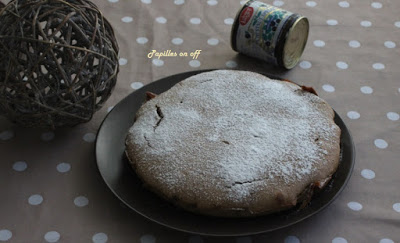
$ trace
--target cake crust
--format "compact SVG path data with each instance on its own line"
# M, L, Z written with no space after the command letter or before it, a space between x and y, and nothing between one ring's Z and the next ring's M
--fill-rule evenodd
M149 189L174 204L190 211L213 216L234 217L258 216L288 209L304 200L304 192L312 186L323 187L336 170L339 162L340 144L340 128L333 122L334 114L332 109L324 100L293 83L274 80L253 72L226 70L220 70L198 74L188 78L175 85L169 90L148 100L137 112L135 122L129 131L126 140L126 154L135 171Z

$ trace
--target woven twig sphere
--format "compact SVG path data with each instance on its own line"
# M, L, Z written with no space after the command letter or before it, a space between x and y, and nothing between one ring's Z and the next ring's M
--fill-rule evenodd
M112 27L95 5L87 0L14 0L0 10L0 113L22 126L53 128L63 126L72 126L90 120L94 112L100 108L110 95L116 83L119 68L118 59L118 45Z

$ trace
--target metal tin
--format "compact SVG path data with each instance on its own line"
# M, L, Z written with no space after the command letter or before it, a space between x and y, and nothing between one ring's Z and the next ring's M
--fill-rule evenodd
M304 50L308 37L309 27L309 23L306 17L254 0L248 0L237 14L231 32L231 45L233 50L250 56L255 57L285 68L290 69L296 66Z

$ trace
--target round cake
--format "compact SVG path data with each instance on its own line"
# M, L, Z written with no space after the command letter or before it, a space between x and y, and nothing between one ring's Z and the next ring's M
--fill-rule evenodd
M137 113L135 121L126 138L126 154L134 169L147 188L176 205L190 211L202 214L227 217L242 217L262 215L284 210L308 201L314 188L321 188L328 182L338 166L340 153L340 129L334 122L334 112L328 104L308 89L289 82L270 79L262 75L245 71L219 70L199 74L183 80L164 93L158 95L144 103Z

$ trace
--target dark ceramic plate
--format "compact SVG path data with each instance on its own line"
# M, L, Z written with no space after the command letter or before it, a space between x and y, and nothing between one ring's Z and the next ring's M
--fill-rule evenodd
M203 70L178 74L161 79L141 88L129 95L115 106L113 110L107 115L98 132L96 144L96 155L98 168L104 180L113 193L124 203L133 210L147 218L162 225L178 230L196 234L218 236L237 236L254 234L276 230L296 223L303 220L320 211L332 202L344 188L351 174L354 163L354 146L348 130L340 117L336 113L335 122L342 129L341 137L341 149L342 154L340 164L337 171L328 186L327 186L312 198L311 202L304 209L294 209L275 214L252 218L232 219L203 216L187 212L175 207L144 188L141 182L130 167L124 152L125 147L124 142L128 129L132 126L136 112L144 101L146 90L158 94L164 92L180 81L188 77L208 70Z

